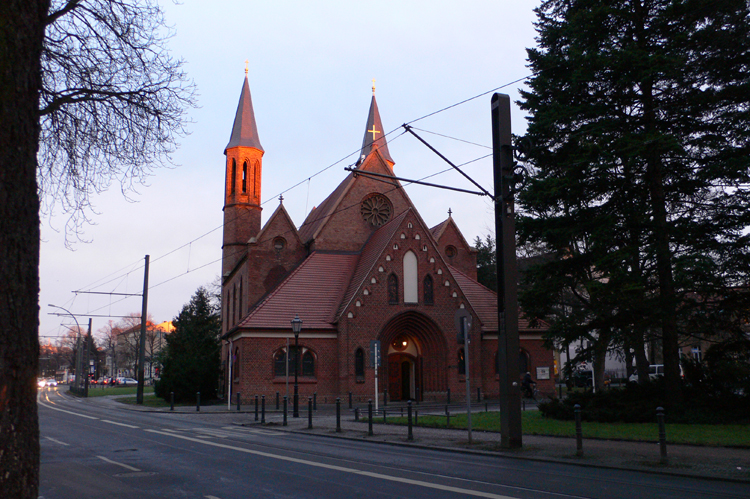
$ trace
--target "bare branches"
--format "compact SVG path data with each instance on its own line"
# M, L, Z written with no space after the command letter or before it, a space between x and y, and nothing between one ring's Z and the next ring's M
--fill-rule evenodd
M39 107L41 123L38 180L43 212L51 216L56 206L69 215L65 235L79 234L93 212L89 196L108 189L115 180L120 182L123 193L132 192L135 185L143 184L154 168L168 165L181 137L187 134L187 109L195 106L195 88L183 69L184 61L172 58L166 44L172 35L159 6L152 0L61 0L53 3L49 14L42 59L43 85Z

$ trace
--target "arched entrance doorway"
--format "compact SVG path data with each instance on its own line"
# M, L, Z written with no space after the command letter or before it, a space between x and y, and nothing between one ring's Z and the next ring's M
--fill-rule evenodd
M393 401L422 399L433 392L444 392L447 388L447 347L445 337L432 320L422 314L415 312L405 312L392 319L379 335L386 359L384 372L381 379L383 387L388 389L389 399Z

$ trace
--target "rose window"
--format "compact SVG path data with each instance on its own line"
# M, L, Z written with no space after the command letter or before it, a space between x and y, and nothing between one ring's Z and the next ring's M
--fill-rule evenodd
M379 194L375 194L362 201L361 206L361 213L364 220L374 226L381 226L391 218L392 210L391 204L387 197Z

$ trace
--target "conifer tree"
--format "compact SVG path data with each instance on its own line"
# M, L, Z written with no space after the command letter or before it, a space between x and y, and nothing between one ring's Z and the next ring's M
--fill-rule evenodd
M747 311L747 299L739 288L746 285L750 263L748 248L750 149L750 22L746 0L623 0L603 3L597 0L548 0L536 9L539 47L527 50L533 74L519 104L530 113L528 135L534 146L528 159L534 173L519 201L524 212L518 227L522 242L542 243L558 257L527 274L532 285L521 298L525 312L550 313L562 295L573 299L567 323L554 331L597 337L605 332L606 342L635 347L643 362L643 341L657 339L664 359L666 396L671 404L681 401L678 348L680 335L717 330L717 320L726 334L737 333Z

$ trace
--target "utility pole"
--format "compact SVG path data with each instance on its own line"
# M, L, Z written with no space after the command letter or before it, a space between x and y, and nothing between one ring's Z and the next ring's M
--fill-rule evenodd
M148 283L149 271L149 255L145 255L145 260L144 281L143 285L142 304L141 322L140 335L138 363L137 392L136 403L142 406L143 402L144 380L145 356L145 348L147 324Z
M88 324L88 328L86 340L86 352L85 367L84 396L88 398L89 386L89 378L90 366L91 352L93 345L91 334L92 324L92 318L89 318Z
M498 347L501 430L501 448L522 448L521 415L521 402L519 380L519 351L516 255L514 209L514 172L510 112L510 99L508 95L496 93L491 98L495 208L496 259L498 290Z

